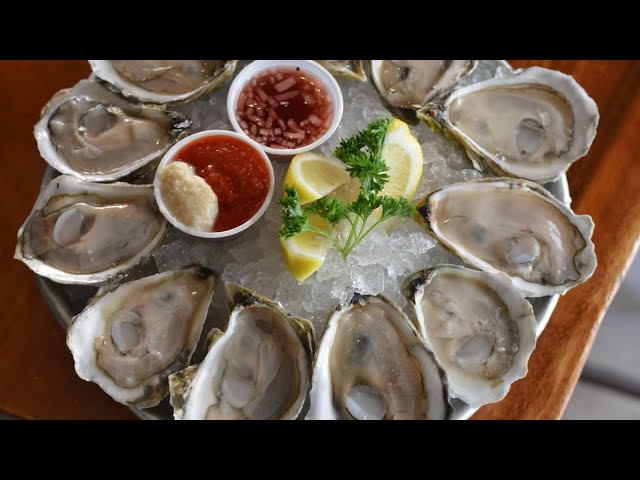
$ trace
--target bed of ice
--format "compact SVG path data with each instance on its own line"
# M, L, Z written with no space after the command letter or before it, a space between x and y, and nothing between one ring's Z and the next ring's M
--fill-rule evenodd
M224 281L234 281L277 301L289 312L311 320L318 334L322 334L328 313L335 304L348 300L354 291L366 294L383 294L405 308L406 302L400 291L404 279L413 272L441 263L461 263L457 258L446 251L417 224L412 219L390 220L390 225L382 225L368 235L345 261L334 250L330 251L322 267L304 282L297 282L285 267L280 251L277 233L280 226L280 208L277 201L282 192L282 183L288 164L274 162L276 186L272 202L263 218L240 236L222 241L206 240L188 236L172 228L165 242L152 256L160 272L192 263L198 263L216 270ZM411 128L423 147L424 167L416 199L443 185L481 177L480 173L473 169L463 149L453 142L431 131L421 123ZM344 114L341 124L334 135L320 150L329 156L340 138L349 136L365 127L370 121L390 115L369 83L340 80L344 101ZM226 87L179 109L193 119L195 130L231 129L226 110ZM209 320L212 325L224 326L227 318L224 291L220 281ZM493 76L496 69L496 62L482 62L466 83Z

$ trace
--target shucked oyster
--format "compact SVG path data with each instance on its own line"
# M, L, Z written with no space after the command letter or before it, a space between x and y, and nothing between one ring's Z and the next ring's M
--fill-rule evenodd
M175 408L175 419L295 419L300 413L307 395L315 344L313 328L309 321L289 315L277 304L236 284L228 283L226 287L231 310L229 322L225 332L215 329L209 334L210 348L203 362L198 366L194 366L170 376L171 403Z
M414 112L422 107L432 99L449 90L460 78L469 74L476 67L476 62L471 60L370 60L370 76L383 101L390 107L391 111L404 117L414 117Z
M532 307L512 285L506 276L477 271L458 266L443 266L413 274L405 283L405 293L414 308L420 330L428 346L447 375L451 395L461 399L474 408L504 399L512 383L526 375L528 360L536 344L536 323Z
M565 205L536 183L508 178L487 178L451 185L435 191L419 202L417 206L419 220L446 246L468 263L484 271L506 273L525 295L534 297L563 293L590 278L596 268L596 259L591 238L594 225L589 215L576 215Z
M124 404L145 408L157 405L168 392L168 375L186 367L197 345L214 291L215 275L208 269L198 266L162 273L124 284L110 292L93 298L84 310L74 318L67 335L67 344L74 358L76 372L82 379L96 383L115 400Z
M393 419L445 419L451 415L444 376L420 336L404 313L395 305L382 297L361 295L356 293L348 306L336 308L330 317L327 329L322 339L314 367L310 409L306 419L356 419L360 420Z
M53 179L40 194L30 215L19 230L15 257L23 262L36 273L59 283L97 285L113 281L141 262L163 240L168 223L156 207L152 185L132 185L124 183L116 183L107 185L84 182L70 176L63 175Z
M90 60L89 62L95 75L116 87L123 95L137 99L143 102L163 104L170 103L179 103L189 101L222 85L235 72L237 60Z
M515 71L500 77L476 83L455 91L443 101L427 105L417 115L432 125L434 120L449 131L464 146L477 169L482 170L487 168L498 174L528 179L543 183L556 179L567 170L572 163L587 154L595 136L599 117L596 104L572 77L556 71L533 67L528 69Z
M83 180L101 182L114 181L150 165L161 157L168 149L188 132L192 122L181 114L146 105L134 105L112 92L96 81L83 80L71 89L58 92L44 108L40 121L36 124L34 132L41 155L53 168L65 174L73 175Z
M367 77L364 71L363 60L318 60L319 63L330 71L334 76L352 80L364 81Z

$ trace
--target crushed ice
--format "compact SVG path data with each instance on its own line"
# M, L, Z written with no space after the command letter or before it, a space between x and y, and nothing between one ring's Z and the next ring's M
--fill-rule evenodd
M274 162L276 187L271 205L262 219L238 237L221 241L198 239L172 229L163 246L156 250L153 256L159 272L193 263L197 263L216 270L224 281L235 281L281 303L288 312L310 319L321 336L328 313L337 303L347 301L354 290L367 294L383 294L403 307L407 306L399 288L407 276L416 271L441 263L461 263L459 259L445 250L411 219L391 220L370 233L345 261L332 249L321 268L304 282L297 282L285 267L279 247L277 232L280 226L280 208L277 201L282 192L282 183L288 164ZM429 130L422 122L411 128L423 147L424 167L416 198L444 185L480 177L459 145ZM389 114L368 82L340 81L345 103L343 120L332 138L320 148L322 152L329 156L340 139L351 135L376 119ZM211 95L178 108L193 119L195 130L218 129L231 129L224 106L228 86ZM224 327L226 321L224 293L219 285L208 324ZM495 74L495 66L481 63L474 75L473 82Z

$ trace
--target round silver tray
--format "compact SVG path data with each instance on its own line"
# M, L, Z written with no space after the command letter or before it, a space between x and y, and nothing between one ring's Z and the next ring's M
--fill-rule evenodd
M61 326L66 329L70 325L72 318L84 308L91 297L95 295L97 288L93 287L58 284L40 276L36 275L36 282L42 295L54 316ZM541 334L549 320L560 295L549 296L529 299L533 307L537 323L537 337ZM158 406L148 409L141 409L134 407L129 407L136 416L142 419L169 420L173 418L172 409L166 397ZM571 203L567 180L565 174L560 179L543 186L557 198L567 204ZM477 411L458 399L452 399L453 414L452 418L459 420L467 419ZM152 262L143 262L126 280L138 278L157 273ZM58 173L49 166L43 177L41 188L47 185ZM490 65L493 70L501 68L510 68L507 62L501 61L483 61L485 66ZM194 362L203 357L204 353L202 345L194 355ZM207 322L205 330L210 327Z

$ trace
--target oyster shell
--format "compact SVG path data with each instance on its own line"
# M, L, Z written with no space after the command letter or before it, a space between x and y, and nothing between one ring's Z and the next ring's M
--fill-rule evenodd
M306 398L310 379L315 342L313 328L309 321L286 314L278 304L236 284L226 283L226 289L231 311L228 326L224 333L214 328L209 335L210 349L201 364L172 375L169 379L171 395L170 399L176 419L294 419L299 416Z
M131 185L126 183L100 184L85 182L64 174L52 180L38 197L31 213L19 230L15 258L22 261L34 272L59 283L97 285L110 282L122 276L145 259L166 235L167 222L156 206L152 185Z
M98 77L112 85L126 97L132 97L140 101L161 104L187 102L213 90L222 85L234 72L237 64L237 60L90 60L89 62L94 74Z
M415 120L415 112L431 100L444 93L454 86L456 82L473 71L476 66L477 62L472 60L371 60L369 66L371 79L383 101L393 113L407 119Z
M35 125L34 133L40 153L50 166L62 173L72 175L86 181L107 182L117 180L145 167L150 168L171 146L188 133L191 121L182 114L147 105L134 105L109 90L103 85L93 80L82 80L71 89L58 92L43 109L41 120Z
M594 226L590 216L576 214L539 185L533 182L509 178L487 178L454 184L435 191L417 203L418 219L434 236L466 262L484 271L506 273L520 290L527 296L535 297L563 293L590 278L597 264L591 236Z
M420 331L439 364L446 373L451 396L459 398L474 408L502 400L508 392L512 383L527 374L527 364L536 342L536 322L531 304L516 290L506 276L478 271L459 266L441 266L411 275L404 286L405 294L414 308Z
M355 293L349 305L336 308L330 316L327 329L320 344L313 373L313 384L310 396L311 403L307 419L444 419L451 415L444 375L427 349L421 337L404 313L394 304L381 296L366 296Z
M212 271L198 265L151 276L121 285L108 293L94 297L83 311L73 319L67 334L67 345L73 355L76 373L84 380L96 383L115 400L123 404L146 408L156 406L168 392L168 375L187 366L197 345L213 294L216 277Z
M318 60L317 62L330 71L334 76L344 78L350 80L365 81L367 77L364 69L363 60Z
M595 137L599 116L596 104L572 77L560 72L537 67L510 72L500 77L476 83L454 91L447 99L426 105L417 115L433 126L434 122L443 127L464 146L477 169L482 170L488 169L499 175L523 178L545 183L554 180L567 171L572 163L586 155Z

